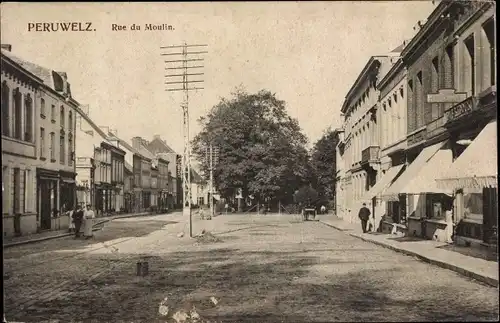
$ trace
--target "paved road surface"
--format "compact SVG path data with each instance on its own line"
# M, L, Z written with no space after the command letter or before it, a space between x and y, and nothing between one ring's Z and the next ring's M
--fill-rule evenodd
M206 221L194 220L195 234L203 228L216 233L219 242L202 241L176 236L182 231L188 232L180 214L118 220L106 225L93 241L75 240L70 238L6 249L4 265L9 279L5 282L6 310L8 320L28 322L55 320L62 322L165 322L166 318L159 314L159 303L168 296L169 320L173 313L183 310L187 313L194 305L203 322L415 321L484 320L498 320L498 293L495 289L470 280L455 273L362 241L317 222L300 222L297 217L225 215ZM151 273L145 277L135 277L136 261L147 256ZM209 301L213 296L218 302Z

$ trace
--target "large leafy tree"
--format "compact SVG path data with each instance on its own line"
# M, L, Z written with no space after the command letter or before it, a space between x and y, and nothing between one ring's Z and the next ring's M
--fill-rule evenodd
M320 197L323 201L332 201L335 195L336 173L336 147L339 141L338 132L329 128L315 144L312 150L311 157L311 166L314 173L314 178L312 184L318 192Z
M207 116L200 118L203 129L193 140L193 151L198 160L202 161L201 166L205 174L208 174L208 164L206 157L208 143L212 142L214 147L218 147L218 159L214 169L214 182L217 189L224 197L232 197L241 188L244 197L251 195L258 200L270 199L291 200L295 191L308 181L309 171L309 160L306 148L307 138L302 134L298 121L292 118L287 114L284 101L280 100L270 91L264 90L254 94L250 94L238 88L229 100L224 98L214 106Z

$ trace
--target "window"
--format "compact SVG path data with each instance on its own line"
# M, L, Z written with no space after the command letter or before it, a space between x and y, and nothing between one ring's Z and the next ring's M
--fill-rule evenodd
M454 86L454 45L450 45L446 47L445 54L446 52L445 58L444 83L444 87L447 88L453 88Z
M42 97L40 100L40 112L42 117L45 117L45 112L46 114L45 107L45 101Z
M489 69L489 78L490 80L489 85L493 86L495 83L496 72L495 63L496 50L495 41L495 33L494 18L490 18L483 26L483 32L486 37L485 38L487 44L484 49L484 55L486 59L485 62L490 67L485 70L485 75Z
M42 128L40 128L40 156L41 158L45 158L45 130L42 126Z
M417 128L423 126L423 120L424 114L422 113L421 112L423 108L423 99L422 101L423 95L423 76L421 71L417 73L417 83L415 91L416 91L415 109L414 113L415 123Z
M431 90L434 94L435 93L438 91L439 83L439 58L436 56L432 61L431 83Z
M404 98L404 90L402 87L400 90L400 94L401 98Z
M60 109L60 124L61 128L64 128L65 124L65 123L64 106L61 106Z
M69 131L72 131L73 126L73 122L72 111L69 111L68 116L68 127Z
M65 139L64 135L61 135L60 138L60 163L63 164L64 164L65 160Z
M8 86L6 81L2 81L1 99L2 121L2 134L6 136L10 136L10 90Z
M56 112L55 109L55 105L51 105L51 118L52 122L55 122L55 116Z
M20 168L14 168L13 179L13 203L13 213L15 214L22 213L21 204L21 172Z
M439 57L437 56L432 60L431 73L431 92L433 93L437 93L439 88L439 77L440 73L439 68ZM439 103L431 103L431 111L430 116L428 116L426 121L429 122L435 120L441 116L441 112L440 105Z
M51 161L54 162L55 160L55 134L56 133L52 132L50 134L50 144L49 148Z
M17 139L22 140L22 116L21 118L22 112L22 95L18 88L17 88L13 91L14 105L13 114L14 132L13 137Z
M69 135L68 142L68 165L71 166L72 166L73 162L73 140L71 135Z
M30 176L30 172L27 168L24 172L24 186L23 184L24 190L23 194L24 204L24 211L26 212L30 210L29 201L31 200L29 196L30 188L30 181L29 183Z
M33 112L32 105L33 101L30 95L31 94L28 94L25 99L25 113L24 120L25 122L24 127L25 129L24 140L28 142L32 142L34 138L33 137L33 131L32 127L33 121Z
M471 92L473 96L475 93L475 44L474 35L470 35L464 42L466 50L466 67L467 65L466 72L465 81L467 85L466 90Z
M2 166L2 212L5 213L9 213L9 202L10 196L9 187L8 183L10 183L10 179L9 178L11 174L9 168L6 166Z

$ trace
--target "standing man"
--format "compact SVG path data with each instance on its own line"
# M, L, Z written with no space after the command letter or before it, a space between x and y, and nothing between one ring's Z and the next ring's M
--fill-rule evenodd
M80 236L80 232L83 220L84 214L84 212L81 205L78 205L76 210L77 211L73 212L73 218L75 230L75 238L79 238Z
M363 205L360 210L358 216L360 218L362 227L363 233L366 233L367 231L366 226L367 228L367 223L369 219L371 213L369 209L366 207L366 203L363 203Z
M91 209L91 205L89 204L88 203L87 208L87 209L84 214L84 235L86 239L90 239L93 235L92 226L93 228L93 220L95 217L94 211Z

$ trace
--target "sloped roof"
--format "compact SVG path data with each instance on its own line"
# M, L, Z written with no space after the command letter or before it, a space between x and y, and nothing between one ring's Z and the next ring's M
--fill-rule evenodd
M28 70L20 64L19 64L18 60L13 59L14 56L8 51L2 49L1 51L1 55L3 59L7 60L10 64L14 64L16 67L18 69L27 75L34 79L38 82L43 84L43 80L38 76L34 74L30 71Z
M115 135L116 134L109 133L109 140L116 141L118 141L120 145L121 145L135 154L136 154L151 160L156 159L156 158L148 149L141 145L140 149L135 149L134 147L124 140Z
M139 153L145 157L154 160L152 159L156 159L156 155L155 157L147 148L142 145L141 145L139 149Z
M132 147L129 143L115 135L110 133L108 139L112 141L117 141L117 142L128 150L134 153L134 154L141 155L141 153ZM146 157L145 155L144 157Z
M33 63L25 60L14 55L10 52L2 49L1 53L9 58L18 64L25 69L41 79L47 86L56 91L53 77L53 73L57 73L51 70Z
M164 141L159 138L155 138L150 142L149 143L147 148L151 151L158 153L175 153L175 151Z

